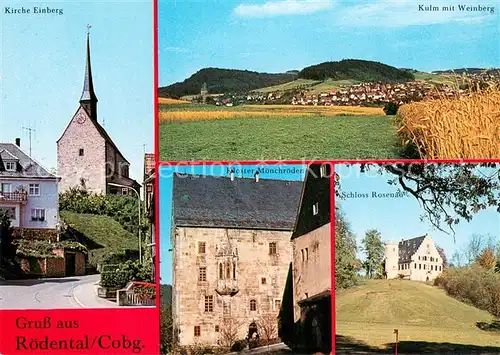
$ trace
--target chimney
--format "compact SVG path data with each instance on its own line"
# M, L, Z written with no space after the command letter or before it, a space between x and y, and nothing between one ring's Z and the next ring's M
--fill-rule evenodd
M254 175L255 179L255 182L259 182L259 173L257 170Z
M16 146L20 147L20 142L21 142L20 138L16 138L15 141Z
M234 169L231 169L230 172L230 177L231 181L234 181L234 176L235 178L234 173Z

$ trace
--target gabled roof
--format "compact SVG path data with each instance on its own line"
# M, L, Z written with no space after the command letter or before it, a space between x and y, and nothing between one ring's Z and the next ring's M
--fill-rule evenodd
M17 177L28 178L26 177L57 179L57 177L53 174L52 174L33 159L23 152L21 148L14 144L10 143L0 143L0 177ZM4 171L4 160L13 160L17 160L18 165L16 171Z
M67 130L71 124L74 118L80 109L87 115L87 119L92 122L100 134L103 139L115 149L126 162L130 164L130 163L124 156L120 151L116 145L106 131L97 121L92 119L90 114L89 113L83 106L79 106L79 107L67 125L65 129L60 137L57 141L57 143L60 141L65 134Z
M302 185L302 181L289 181L260 179L257 183L254 179L242 178L235 178L233 182L229 177L205 176L200 176L184 174L176 174L173 178L173 218L175 226L217 227L292 231L296 220Z
M403 263L411 261L411 257L415 254L427 235L423 235L425 236L422 236L406 240L402 240L398 245L399 251L399 263Z
M18 161L20 159L13 155L12 153L5 149L0 149L0 159L4 160L2 161L14 160Z

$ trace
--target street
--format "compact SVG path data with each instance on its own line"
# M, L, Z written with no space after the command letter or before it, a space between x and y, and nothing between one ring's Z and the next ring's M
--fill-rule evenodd
M99 281L101 275L89 275L85 276L80 276L61 278L53 278L30 280L16 280L0 281L0 309L53 309L76 308L113 308L118 307L116 303L103 299L97 297L95 284Z

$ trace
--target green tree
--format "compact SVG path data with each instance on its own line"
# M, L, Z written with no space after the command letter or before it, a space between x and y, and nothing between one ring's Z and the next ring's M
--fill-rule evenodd
M470 222L475 215L480 211L491 207L500 212L500 165L496 163L467 163L463 164L447 163L418 163L406 164L360 164L362 174L370 170L375 170L381 175L387 176L387 183L415 198L421 206L423 212L420 218L427 220L435 227L442 232L455 235L454 227L462 221ZM339 186L337 186L336 195L342 198Z
M384 259L385 254L385 250L384 245L382 241L380 232L374 229L366 231L365 236L362 241L363 247L366 254L366 259L364 263L364 267L369 278L373 278L377 274L380 272L380 266Z
M356 240L345 217L340 208L336 207L335 220L335 288L338 289L347 288L355 285L357 281L357 274L356 270L359 264L356 255L357 248L356 245Z

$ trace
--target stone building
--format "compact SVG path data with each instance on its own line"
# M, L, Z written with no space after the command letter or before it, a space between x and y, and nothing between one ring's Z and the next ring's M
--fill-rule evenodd
M300 181L293 181L186 175L176 174L173 179L172 238L173 252L173 317L174 331L178 336L180 346L196 343L223 345L229 333L233 333L237 341L260 332L258 326L267 319L277 323L277 316L281 307L282 297L292 256L292 245L290 240L296 219L302 184Z
M330 186L331 164L314 164L309 167L304 183L300 199L300 208L292 236L293 252L293 260L291 266L292 282L288 283L283 296L283 304L290 308L282 312L283 325L280 331L283 340L298 353L313 353L317 352L330 353L332 344L331 329L331 301L332 266L331 259L331 246L332 240L331 221L331 205ZM287 298L293 298L292 302L288 302Z
M80 100L80 105L61 136L57 142L58 174L61 178L59 191L63 192L73 187L83 187L95 193L128 194L134 194L130 187L139 192L140 186L137 182L129 177L130 164L119 150L106 131L98 122L97 107L98 100L94 90L91 65L89 35L87 32L87 52L83 91Z
M443 259L434 242L429 235L422 236L398 242L391 242L385 243L385 271L388 279L400 277L412 280L423 281L427 282L432 281L443 271Z

